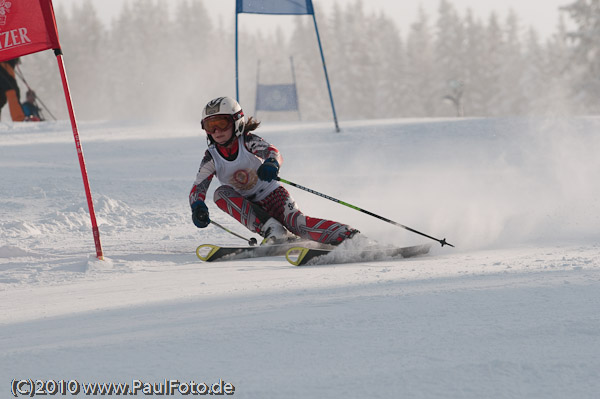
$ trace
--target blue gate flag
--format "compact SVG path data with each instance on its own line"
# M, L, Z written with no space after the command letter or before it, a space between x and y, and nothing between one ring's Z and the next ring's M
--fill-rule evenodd
M274 111L294 111L298 110L298 102L295 84L279 84L265 85L259 84L257 87L256 103L255 110Z
M293 15L314 14L312 0L236 0L236 13L268 14Z

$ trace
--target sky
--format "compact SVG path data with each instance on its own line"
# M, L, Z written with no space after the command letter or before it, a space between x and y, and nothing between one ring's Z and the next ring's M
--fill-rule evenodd
M559 7L573 2L573 0L452 0L450 1L462 15L469 7L475 15L485 19L493 12L497 12L500 17L507 15L509 10L513 9L521 19L522 24L526 26L532 26L545 38L555 32L559 15ZM420 5L431 15L435 17L440 0L401 1L397 0L363 0L363 6L366 11L377 12L382 11L389 16L394 16L402 35L408 31L411 23L415 20ZM114 16L118 15L124 3L132 0L91 0L103 21L108 25ZM289 17L285 16L269 16L245 15L240 18L241 29L247 24L259 25L265 29L286 25ZM227 24L230 17L233 23L235 0L204 0L209 11L222 18L223 23ZM343 4L345 0L313 0L313 4L318 5L328 13L336 3ZM65 6L70 8L72 4L80 0L53 0L54 7ZM185 0L170 0L164 3L172 5Z

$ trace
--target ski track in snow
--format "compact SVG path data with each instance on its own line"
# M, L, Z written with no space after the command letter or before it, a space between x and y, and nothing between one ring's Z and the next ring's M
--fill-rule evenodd
M197 126L150 126L109 122L83 122L79 127L106 260L96 260L88 212L70 126L66 121L0 126L0 370L0 392L7 396L12 378L76 379L82 382L130 382L133 378L155 383L167 379L215 382L221 378L235 385L237 398L368 397L455 398L595 398L600 390L600 188L596 182L600 172L598 118L544 119L498 119L357 121L342 123L343 132L337 135L329 124L262 126L257 133L283 151L282 177L361 207L457 245L456 249L434 245L430 255L410 259L294 267L280 257L202 264L193 253L199 243L242 244L240 240L217 228L196 229L191 222L187 195L207 144ZM289 187L305 214L340 220L359 228L365 236L387 245L415 245L427 240L353 210ZM212 219L245 236L253 236L209 202Z

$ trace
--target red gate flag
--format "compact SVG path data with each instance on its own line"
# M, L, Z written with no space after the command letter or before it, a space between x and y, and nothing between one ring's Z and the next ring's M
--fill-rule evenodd
M44 50L60 48L52 3L51 0L14 0L12 1L2 1L0 7L0 62Z
M86 168L70 92L61 49L59 42L54 12L51 0L16 0L10 1L0 0L0 62L49 49L53 49L57 59L70 118L88 205L96 250L97 258L103 260L103 254Z

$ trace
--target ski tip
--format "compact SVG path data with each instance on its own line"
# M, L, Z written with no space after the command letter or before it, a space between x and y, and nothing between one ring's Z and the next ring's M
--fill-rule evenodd
M302 265L302 262L309 250L308 248L302 247L292 247L287 251L285 256L289 263L295 266L299 266Z
M218 246L210 244L203 244L199 246L198 246L196 250L196 254L199 259L203 261L210 261L210 258L216 253L219 248ZM208 248L208 252L206 252L206 248Z

